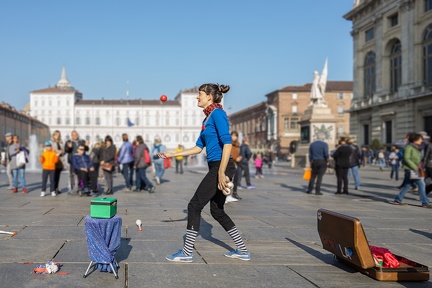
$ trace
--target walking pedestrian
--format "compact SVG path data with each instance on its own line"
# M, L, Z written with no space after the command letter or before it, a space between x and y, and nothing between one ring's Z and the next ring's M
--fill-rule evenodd
M232 199L228 197L227 198L228 202L235 202L236 199L240 200L242 199L238 194L237 189L238 191L238 179L242 177L242 171L239 165L241 161L240 150L240 144L238 140L238 132L236 131L232 131L231 133L232 145L231 154L236 170L235 175L233 180L234 188L233 186Z
M122 165L122 167L121 172L123 176L125 181L126 187L127 192L132 190L133 181L134 161L134 149L131 142L129 142L128 135L125 133L123 133L122 136L123 143L120 149L119 155L118 158L118 163Z
M350 159L352 153L352 149L347 143L347 137L341 137L339 141L339 146L334 153L333 157L335 160L336 168L335 168L337 180L337 192L334 194L348 194L348 170L351 164ZM343 190L341 189L343 184Z
M354 186L357 191L360 186L360 184L359 169L361 165L361 158L362 160L361 152L358 146L353 143L353 139L348 137L347 141L349 141L347 143L350 147L352 149L352 153L350 159L350 168L348 172L348 177L350 176L350 172L352 173L354 181Z
M322 133L318 133L318 137L309 147L309 159L311 170L311 179L310 177L307 193L312 194L315 184L315 195L322 195L321 190L321 185L323 176L325 173L327 168L327 164L329 157L329 149L328 144L324 141L326 136Z
M105 145L103 149L101 154L102 156L101 161L100 163L103 170L106 186L106 190L104 194L108 195L112 195L113 193L113 173L115 169L115 163L116 165L115 156L117 151L115 145L113 144L113 140L111 136L107 134L104 141ZM105 163L109 164L107 168L103 168Z
M155 180L158 185L162 183L162 175L163 177L165 171L164 164L164 159L158 157L158 154L162 152L166 152L166 147L163 145L160 137L156 137L155 140L151 153L153 156L153 161L155 172Z
M399 171L400 163L398 155L399 151L399 149L395 147L392 147L392 151L389 156L389 157L391 168L390 178L393 179L393 176L395 176L395 180L398 181L399 179Z
M421 203L422 207L427 208L432 208L429 200L426 195L425 188L424 178L419 174L419 167L421 163L421 159L422 149L421 145L423 138L420 134L416 133L410 134L409 143L404 150L403 166L406 176L409 180L404 185L397 196L395 198L392 204L397 205L401 205L405 204L402 202L405 195L408 191L411 185L410 182L415 182L417 185Z
M235 166L233 161L230 156L231 152L232 142L229 132L229 125L228 118L220 103L224 93L228 92L229 86L214 84L204 84L199 87L199 93L197 97L199 107L203 108L206 118L203 122L201 132L195 147L178 153L174 153L162 152L157 155L162 158L166 158L178 156L195 155L200 153L205 146L206 148L209 171L200 184L188 205L188 215L187 232L185 238L183 249L173 254L166 257L166 260L180 262L193 262L193 254L194 244L200 228L201 211L210 201L210 210L211 214L229 234L238 249L226 253L225 256L242 260L250 260L250 255L234 223L224 210L225 196L221 190L228 190L228 182L226 180L226 175L231 180L235 173Z
M58 161L55 163L54 182L54 187L56 195L61 194L61 190L59 189L59 185L61 173L65 168L66 166L64 158L65 153L64 149L64 145L62 140L61 137L61 133L59 130L55 130L52 135L51 143L52 145L52 151L54 151L58 157Z
M22 187L22 192L27 195L28 191L26 187L25 172L26 164L28 161L29 150L23 146L19 142L19 136L14 134L13 138L13 143L9 147L8 152L10 156L11 169L13 177L13 192L16 193L18 192L18 176Z
M249 161L252 155L252 153L249 147L249 140L246 136L245 138L244 136L242 145L240 147L240 152L241 160L239 164L240 167L242 172L240 173L244 175L246 182L246 188L249 189L253 189L256 187L255 186L251 184L250 178L249 165ZM238 182L238 188L240 189L244 189L241 185L241 177L239 177Z
M11 133L6 133L5 136L6 148L4 156L5 155L4 160L2 157L2 164L6 166L6 172L9 182L8 190L12 190L14 189L13 182L13 178L11 166L11 157L9 153L9 148L13 143L13 139L12 141L13 134Z
M45 146L45 150L40 157L40 161L42 165L42 186L41 197L44 197L46 194L46 189L48 177L50 181L50 190L51 196L55 197L57 195L55 191L55 182L56 164L59 160L58 154L52 149L52 145L51 141L46 141L44 145Z
M136 188L135 192L138 192L142 190L148 190L150 194L155 192L155 188L152 184L147 178L146 173L147 168L151 166L150 152L142 137L139 134L136 138L137 146L134 153L134 164L133 168L135 169L136 173ZM146 151L148 153L149 160L147 163L145 160Z

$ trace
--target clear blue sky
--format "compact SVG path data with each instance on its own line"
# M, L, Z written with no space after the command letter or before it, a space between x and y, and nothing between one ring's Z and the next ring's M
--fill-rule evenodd
M353 0L313 0L305 1L283 0L252 1L242 0L221 0L215 1L193 0L178 0L156 1L134 0L115 1L107 0L44 1L24 0L2 2L0 12L0 99L22 110L29 101L29 92L55 85L60 78L62 66L66 67L68 79L74 87L83 93L85 99L124 99L128 89L130 99L157 99L164 93L172 100L179 91L210 82L230 85L232 90L225 95L225 107L234 112L266 100L265 94L289 85L301 85L312 81L315 69L321 72L327 56L329 61L329 80L352 80L352 39L350 35L351 23L341 17L352 8Z

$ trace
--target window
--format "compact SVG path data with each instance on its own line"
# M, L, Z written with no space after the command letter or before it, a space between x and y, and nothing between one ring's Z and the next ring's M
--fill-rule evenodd
M289 118L284 118L284 129L287 130L289 129Z
M369 125L367 124L365 125L363 125L363 144L365 145L369 145Z
M34 102L34 103L35 108L38 104L38 101L36 99Z
M293 93L292 95L292 99L297 99L297 93Z
M57 123L56 121L57 125L61 125L61 117L57 117Z
M385 121L385 138L386 144L391 144L392 142L392 121Z
M66 125L70 125L70 118L68 117L66 118L65 119L65 123Z
M402 62L401 49L401 45L400 41L396 41L392 47L390 55L390 89L392 93L396 92L401 84Z
M80 117L76 117L75 122L76 125L80 125L81 123L80 119L81 121Z
M344 93L338 93L338 97L337 95L338 100L343 100L344 98Z
M85 125L90 125L91 124L90 117L86 117L85 120Z
M365 42L367 42L374 39L374 27L371 28L365 31Z
M339 105L337 108L337 111L340 117L341 116L344 114L344 106L343 105Z
M364 98L368 98L372 96L374 94L376 86L375 85L375 53L371 51L367 53L365 58L364 73Z
M90 135L86 135L86 138L85 136L86 141L90 141Z
M95 121L95 125L100 125L101 123L100 124L101 120L100 122L100 117L96 117Z
M424 0L425 8L425 12L432 10L432 0Z
M135 118L135 123L133 123L137 126L139 126L140 120L140 118L138 117Z
M423 39L423 80L425 85L428 86L432 86L432 25L430 25L426 28L425 33Z
M292 113L297 113L297 107L298 106L294 105L292 107Z
M299 118L295 117L293 117L292 119L291 117L290 125L290 129L293 130L298 130L299 126L298 121L299 123Z
M119 126L120 124L120 118L118 117L116 117L116 126Z
M389 17L388 18L390 26L391 27L397 26L399 24L398 21L398 14L396 13Z

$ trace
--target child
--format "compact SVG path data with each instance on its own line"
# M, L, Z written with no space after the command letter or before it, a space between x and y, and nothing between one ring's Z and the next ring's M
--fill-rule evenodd
M52 145L50 141L46 141L44 147L45 145L45 150L42 154L40 158L40 162L42 163L42 191L40 196L43 197L45 196L46 184L47 184L48 176L50 179L50 186L51 196L56 196L55 187L54 189L55 182L54 184L55 167L58 160L58 155L52 149Z
M256 174L255 178L262 178L264 177L262 171L263 162L262 155L261 153L257 153L257 155L255 159Z
M393 179L393 175L395 175L395 180L398 181L399 177L398 171L399 173L399 165L400 167L398 153L399 153L399 149L395 147L393 147L392 151L389 156L389 158L392 170L391 168L391 171L390 178Z

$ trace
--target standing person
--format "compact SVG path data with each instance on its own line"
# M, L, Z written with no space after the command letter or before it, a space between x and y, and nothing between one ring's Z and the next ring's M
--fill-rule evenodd
M352 153L350 159L350 168L348 172L348 178L349 176L349 172L351 171L353 176L355 189L357 191L360 186L360 179L358 170L359 170L361 163L362 155L361 157L361 152L358 146L354 144L352 139L348 137L347 141L349 141L347 143L350 147L352 149Z
M421 162L422 147L421 146L423 139L421 135L417 133L410 134L409 143L405 148L403 159L403 167L405 171L405 175L409 180L403 186L399 193L395 198L392 204L397 205L401 205L405 204L402 202L405 195L408 191L411 185L410 182L415 182L417 185L422 207L425 208L432 208L429 200L426 195L425 188L424 178L418 173Z
M188 205L188 215L187 232L185 238L183 249L173 254L166 257L166 260L180 262L192 262L194 243L199 231L201 214L202 209L210 202L210 210L211 214L229 234L238 249L226 253L225 256L242 260L250 260L250 255L234 223L224 210L225 196L221 190L228 189L226 178L227 175L231 180L235 172L235 166L230 156L231 152L232 141L229 132L229 125L228 118L220 103L224 93L228 92L229 86L214 84L204 84L199 87L199 93L197 97L199 107L204 109L206 119L203 121L202 130L199 137L196 142L196 146L190 149L177 153L171 153L165 152L159 153L160 158L165 158L178 156L195 155L200 153L205 146L206 148L209 171L200 184Z
M77 153L78 146L83 144L85 148L85 152L89 150L88 145L84 139L80 139L77 131L73 130L71 133L71 139L65 142L65 153L68 153L69 173L69 190L68 194L72 195L76 195L78 191L74 191L75 185L78 185L75 172L73 168L71 160L73 155Z
M108 195L112 195L113 193L113 172L115 169L116 160L115 162L116 148L114 144L113 145L113 140L111 136L107 135L104 142L105 146L102 150L101 156L102 155L100 164L101 164L102 169L104 164L104 163L108 163L112 165L112 168L109 170L103 169L103 172L105 180L106 186L106 190L104 194Z
M176 168L176 174L178 173L183 174L183 156L177 156L176 158L175 156ZM182 145L180 143L177 148L176 148L174 152L176 153L181 152L184 150Z
M240 167L242 172L240 173L244 175L246 181L247 189L253 189L256 187L255 186L251 184L250 178L249 165L249 161L252 155L252 153L250 149L249 148L249 138L245 137L241 146L240 147L240 152L241 160L239 164ZM241 185L241 176L238 180L238 188L240 189L244 188Z
M45 146L45 150L42 154L40 158L40 162L42 165L42 186L41 197L44 197L46 193L46 189L48 177L50 181L50 188L51 196L55 197L57 195L55 191L55 182L56 164L59 160L60 162L58 154L52 149L52 144L50 141L46 141L44 145Z
M155 193L155 188L152 184L147 178L146 173L147 168L151 166L151 158L149 163L145 163L145 151L150 154L149 149L148 148L143 139L139 134L136 138L137 146L135 150L134 157L134 164L133 168L135 169L136 173L136 192L147 189L151 193Z
M232 181L234 185L232 195L232 197L238 200L239 200L243 199L238 195L237 188L238 190L238 181L242 176L242 171L239 165L241 161L240 150L240 144L238 140L238 132L236 131L232 131L231 133L232 145L231 154L236 170L234 178ZM227 196L227 199L232 200L227 202L231 202L236 201L229 198Z
M392 147L392 151L389 156L389 157L391 168L390 178L393 179L393 176L395 176L395 180L398 181L399 179L399 168L400 166L398 154L399 153L399 149L395 147Z
M335 168L337 179L337 192L334 194L348 194L348 171L351 165L350 160L351 155L353 152L352 148L347 144L347 138L342 136L338 144L340 145L333 154L333 158L335 159L336 168ZM342 189L342 183L343 185L343 192Z
M385 162L385 155L384 150L385 149L381 148L378 153L377 156L377 162L381 171L383 171L383 167L384 169L386 165Z
M271 149L268 149L267 158L266 156L267 160L268 168L270 169L272 168L273 158L273 154Z
M61 192L59 188L58 189L59 185L61 173L65 168L66 166L64 161L64 157L63 157L65 153L64 149L64 145L61 139L61 134L59 130L55 130L52 135L51 143L52 145L52 151L54 151L58 157L58 160L55 165L54 180L54 185L55 193L57 194L61 194Z
M98 142L96 142L93 146L92 148L89 156L97 175L99 175L100 166L101 152L101 144Z
M162 177L165 171L164 164L164 159L158 157L158 154L162 152L166 152L166 148L161 142L161 138L156 136L155 141L151 153L153 156L153 162L156 175L155 176L155 180L158 185L162 182Z
M13 182L13 177L11 167L11 157L9 153L9 147L13 144L12 137L13 137L12 133L6 133L5 136L6 147L5 148L5 159L2 159L2 164L6 166L6 172L9 182L8 190L12 190L14 189Z
M14 134L13 139L13 143L9 147L8 152L10 156L11 169L13 177L13 192L16 193L18 192L18 177L20 178L20 182L22 187L22 191L24 194L28 194L28 190L26 189L25 172L26 164L17 164L17 154L24 151L25 158L27 163L29 151L25 147L20 145L19 140L19 136Z
M327 162L329 158L329 149L328 144L324 141L325 137L324 133L319 133L317 138L309 147L309 160L311 168L311 179L310 177L307 193L311 195L315 184L315 195L324 195L320 192L323 175L324 175L327 168ZM314 183L316 179L316 184Z
M256 173L255 178L264 178L262 170L263 166L263 160L262 153L260 152L258 152L254 161L256 170Z
M362 166L365 167L368 162L369 156L369 152L367 147L363 147L362 150Z
M118 158L118 163L122 165L122 169L121 172L124 178L127 192L132 190L133 181L134 161L134 149L132 143L129 142L128 135L125 133L123 133L122 136L123 143L120 149L119 155Z

